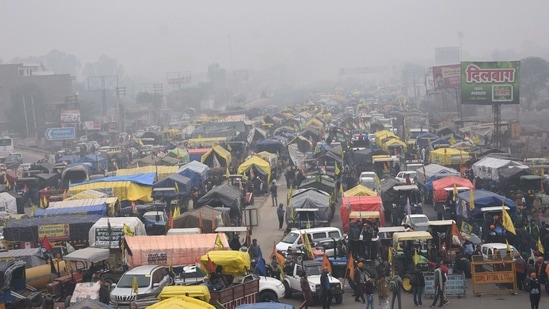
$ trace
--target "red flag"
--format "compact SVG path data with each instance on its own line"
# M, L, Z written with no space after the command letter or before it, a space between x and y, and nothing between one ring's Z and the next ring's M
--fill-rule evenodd
M209 272L215 272L215 267L213 262L210 258L208 254L207 258L208 256L207 267Z
M47 237L48 236L44 236L44 237L41 241L41 246L46 249L47 252L52 252L53 247L52 246Z

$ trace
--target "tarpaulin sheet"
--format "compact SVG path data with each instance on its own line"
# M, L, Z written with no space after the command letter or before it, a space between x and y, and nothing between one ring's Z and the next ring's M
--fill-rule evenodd
M100 181L102 182L85 183L74 185L70 187L68 193L72 194L76 194L83 191L88 190L94 190L98 189L107 190L112 190L112 194L120 200L123 201L136 201L151 202L152 200L151 194L152 194L152 185L141 185L128 181L124 181L110 182Z
M170 265L174 266L195 264L197 258L212 250L217 249L215 242L218 234L223 244L223 250L228 248L228 242L224 233L211 233L209 234L171 235L149 236L140 236L126 237L125 241L127 245L127 258L129 267L131 268L142 265Z
M231 153L219 145L216 145L201 157L201 162L213 168L222 167L227 167L231 163L232 159Z
M106 216L107 212L107 206L104 202L103 204L89 206L69 207L55 208L37 209L35 217L60 216L65 215L72 215L76 214L85 215L95 215Z
M147 185L152 186L156 175L153 171L152 173L136 174L131 175L127 175L108 177L92 180L86 181L78 185L97 183L102 182L130 182L142 185Z
M174 188L174 191L153 191L153 198L173 198L181 196L185 196L190 194L192 187L192 183L191 179L185 176L175 173L160 180L153 185L153 189L158 188Z
M359 196L375 196L379 195L373 190L361 184L358 185L344 192L343 195L344 197Z
M508 211L512 218L517 215L517 208L515 202L510 199L493 192L485 190L473 190L474 204L475 208L472 212L469 208L470 198L471 194L470 191L460 192L458 195L457 207L456 208L457 215L462 216L465 218L478 215L478 214L482 213L482 208L487 207L495 207L504 205L509 207Z
M375 211L379 212L379 217L381 224L380 226L384 226L385 221L382 203L381 197L377 196L355 196L351 197L345 197L342 199L342 203L340 207L340 213L342 221L343 230L348 230L349 224L349 217L350 211Z
M79 207L88 206L107 205L108 209L108 216L115 216L118 211L120 211L120 205L118 202L118 198L114 197L85 198L79 199L75 199L74 196L70 199L66 199L62 201L54 202L49 202L49 205L47 209L60 208L75 208ZM98 191L88 190L84 192L92 191L93 193Z
M248 171L252 166L254 166L264 172L267 176L267 182L270 182L271 168L269 162L268 162L257 156L252 156L247 160L240 165L237 170L237 173L242 175Z
M150 165L148 166L139 167L127 169L120 169L116 171L116 176L143 174L151 173L158 174L158 179L161 179L170 175L178 171L179 166L158 166Z
M470 189L474 189L474 187L470 180L468 179L456 176L446 176L446 177L433 181L432 183L434 194L434 200L437 202L441 202L447 200L448 193L444 188L453 188L454 184L458 187L467 187Z

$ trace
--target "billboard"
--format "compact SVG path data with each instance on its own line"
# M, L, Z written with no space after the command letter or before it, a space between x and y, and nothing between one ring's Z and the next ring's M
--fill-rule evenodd
M60 114L60 122L63 123L79 123L80 121L80 110L76 109L61 109Z
M461 62L461 92L463 104L490 105L498 103L501 104L519 104L520 74L520 61L501 61L497 62Z
M460 88L460 84L461 64L454 64L456 65L435 66L433 68L434 88L437 90L441 89Z

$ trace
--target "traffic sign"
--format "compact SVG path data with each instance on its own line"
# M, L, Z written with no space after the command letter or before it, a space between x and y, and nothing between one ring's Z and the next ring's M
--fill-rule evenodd
M46 129L45 134L46 139L52 141L64 140L68 140L75 139L76 135L75 134L75 127L64 127L60 128L50 128Z

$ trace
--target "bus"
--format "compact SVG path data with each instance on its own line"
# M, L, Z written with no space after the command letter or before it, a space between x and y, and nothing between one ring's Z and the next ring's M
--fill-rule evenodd
M10 137L5 136L0 138L0 161L3 162L14 150L14 146L13 139Z

